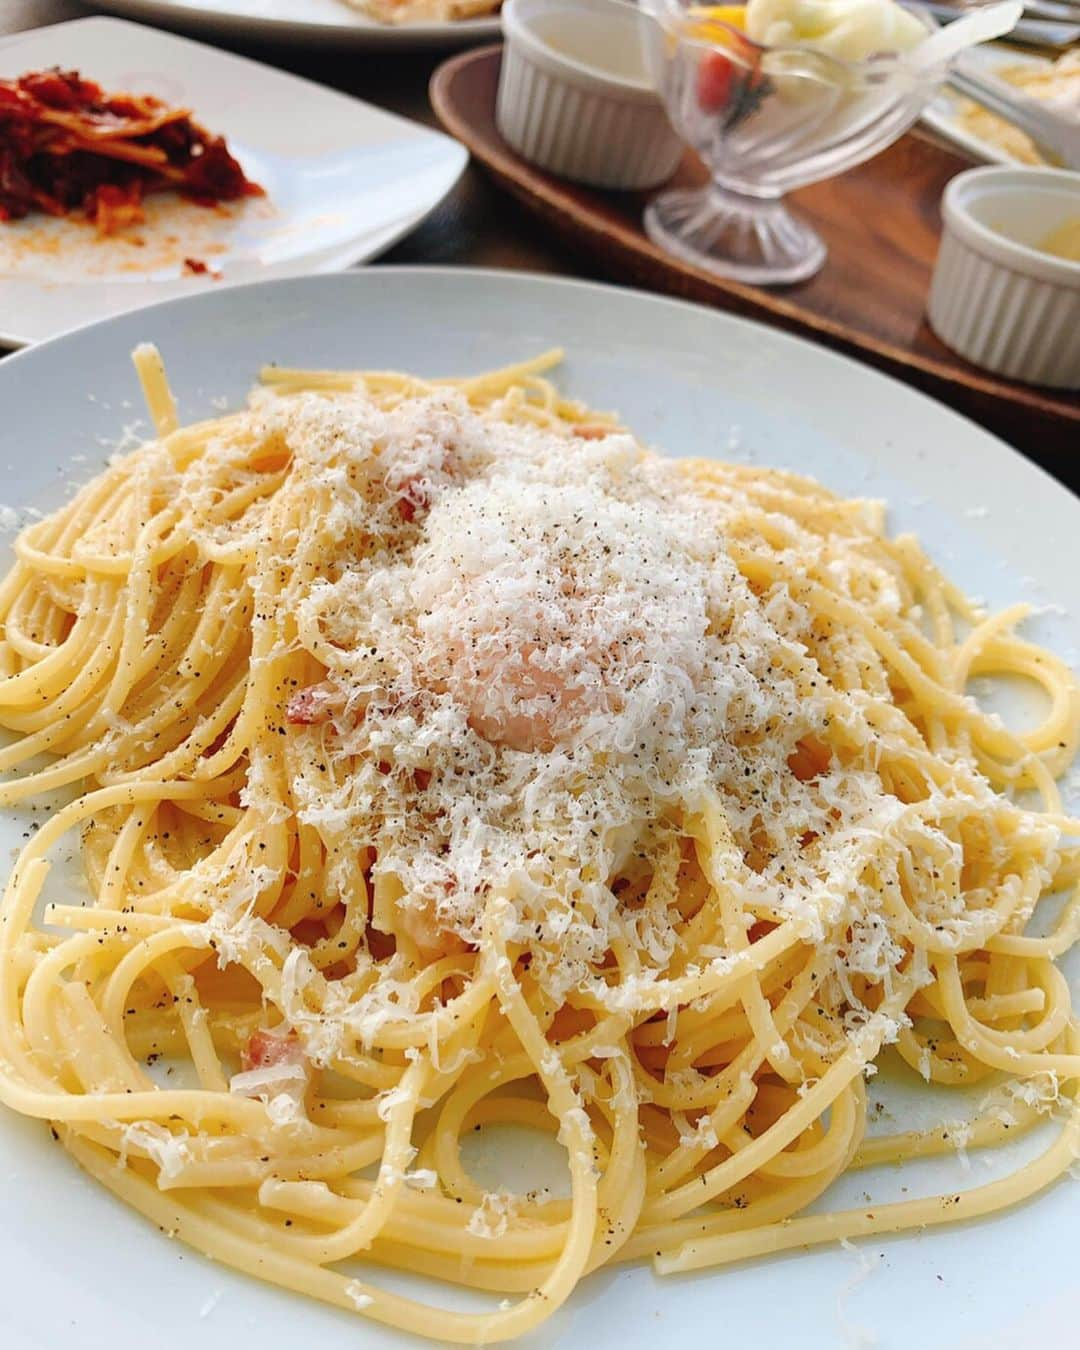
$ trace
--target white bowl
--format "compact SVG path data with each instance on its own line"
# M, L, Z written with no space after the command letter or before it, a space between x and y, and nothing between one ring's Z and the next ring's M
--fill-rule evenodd
M1080 389L1080 264L1042 252L1038 245L1055 229L1080 215L1080 173L1046 168L985 167L963 172L950 182L943 196L944 231L928 301L928 319L942 341L973 363L1009 378L1056 388Z
M554 174L602 188L641 189L655 186L671 176L683 155L683 144L671 127L662 105L646 74L638 26L648 21L626 5L606 0L508 0L501 13L505 40L496 109L496 123L503 138L523 157Z

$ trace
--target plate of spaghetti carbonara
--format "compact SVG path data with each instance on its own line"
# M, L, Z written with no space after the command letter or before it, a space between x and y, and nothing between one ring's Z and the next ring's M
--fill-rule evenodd
M1080 1152L1080 1040L1070 953L1080 930L1075 623L1049 605L1075 551L1076 502L989 436L884 377L744 321L626 292L491 274L403 270L260 286L157 307L41 347L0 366L0 396L13 432L12 537L0 599L0 807L12 849L0 913L0 1132L5 1154L6 1345L105 1327L118 1346L191 1335L222 1347L253 1322L266 1345L320 1344L640 1344L642 1319L679 1344L724 1317L732 1332L767 1346L1013 1344L1038 1324L1059 1345L1078 1313L1067 1258L1079 1233L1072 1178ZM989 1251L1038 1241L1047 1259L1012 1282L993 1279ZM1039 518L1040 540L986 525L1020 497ZM44 1252L74 1290L50 1309Z

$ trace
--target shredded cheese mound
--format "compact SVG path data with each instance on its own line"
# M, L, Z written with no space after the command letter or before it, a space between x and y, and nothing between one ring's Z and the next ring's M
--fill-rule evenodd
M817 941L854 901L847 969L880 979L903 955L860 882L867 846L904 813L874 771L881 738L863 692L839 700L807 649L810 614L783 582L756 594L725 548L726 524L747 509L745 497L704 492L683 466L652 456L625 432L590 441L482 417L453 396L420 398L386 409L358 394L328 401L313 395L261 407L259 435L285 442L292 459L285 491L301 501L320 483L331 504L314 529L297 511L295 533L281 541L282 568L307 557L315 580L286 594L305 634L318 634L329 669L308 700L317 715L297 733L316 742L327 770L293 784L301 820L344 854L371 849L374 877L389 885L422 950L479 944L486 899L495 888L514 898L507 939L535 946L536 969L554 999L587 981L610 944L617 902L610 881L671 851L704 792L719 790L734 838L758 863L745 883ZM670 969L678 945L671 907L653 904L634 912L629 925L652 973ZM873 504L855 504L842 523L872 541L881 519ZM866 568L853 575L848 539L839 558L821 560L832 576L866 590ZM847 751L800 774L795 759L840 736ZM895 611L898 579L870 572L874 602ZM953 858L955 843L920 824L927 846ZM960 902L941 918L964 925L968 911ZM260 804L256 762L247 799ZM390 971L372 1001L388 997Z
M442 393L385 407L361 394L256 401L256 435L287 446L291 468L280 494L297 504L261 575L286 577L283 593L253 624L274 627L282 603L295 609L303 639L328 666L324 678L305 691L297 735L318 744L319 774L300 772L292 786L300 820L320 833L339 866L327 872L346 896L350 859L367 849L372 872L422 952L435 955L480 943L488 897L496 890L513 898L504 936L533 949L534 972L554 1000L592 982L606 1001L634 998L595 979L617 922L646 959L640 978L650 982L680 964L676 914L667 902L622 906L610 882L645 874L666 857L670 894L679 881L678 840L706 792L719 792L735 845L751 865L741 884L748 897L797 922L806 941L819 942L849 913L851 927L835 971L850 1036L865 1041L866 1020L849 975L886 981L905 954L879 910L881 874L864 875L873 842L898 825L938 862L944 884L927 897L924 918L960 941L981 921L956 883L963 847L929 818L911 820L904 802L883 785L877 769L896 711L860 687L843 696L810 650L835 648L837 661L852 660L850 635L813 633L815 617L786 579L755 589L725 546L727 526L753 508L746 492L704 490L699 477L646 451L624 431L588 440L478 414L462 398ZM877 503L838 503L835 537L791 534L779 552L790 570L819 569L860 603L895 615L900 607L900 569L865 557L880 538L883 517ZM374 988L311 1031L309 1054L331 1057L346 1030L369 1040L383 1021L409 1014L410 983L388 964ZM252 762L244 801L272 818L281 805L261 784L258 758ZM185 487L208 520L211 466ZM987 784L964 771L963 792L995 797ZM285 965L289 985L304 954L293 950ZM304 508L314 495L328 503L316 520Z

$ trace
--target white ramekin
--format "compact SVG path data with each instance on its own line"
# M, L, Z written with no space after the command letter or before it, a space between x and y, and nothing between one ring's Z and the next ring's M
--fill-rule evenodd
M670 126L659 97L646 78L637 26L645 20L628 6L604 0L508 0L502 11L504 45L496 111L497 126L504 139L523 157L554 174L598 187L639 190L659 184L672 175L682 156L683 145Z
M1080 389L1080 264L1042 252L1037 245L1062 223L1080 215L1080 173L1047 168L989 167L964 171L950 182L943 196L944 232L929 295L928 318L941 340L971 362L999 374L1025 382L1063 389Z

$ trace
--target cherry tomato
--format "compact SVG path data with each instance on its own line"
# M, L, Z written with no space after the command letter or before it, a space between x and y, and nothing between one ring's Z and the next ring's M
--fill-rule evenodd
M718 112L725 106L728 100L733 76L733 69L730 61L718 51L706 52L698 66L697 81L697 100L702 111L709 113Z

